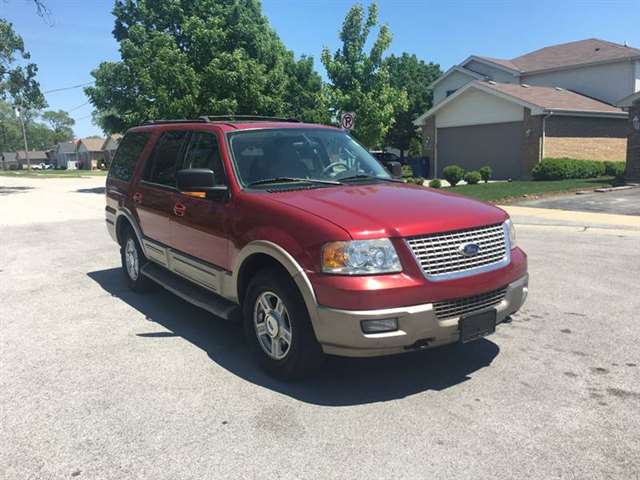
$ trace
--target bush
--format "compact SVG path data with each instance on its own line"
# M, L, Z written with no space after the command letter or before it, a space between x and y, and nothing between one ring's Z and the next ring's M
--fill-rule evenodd
M604 162L588 160L580 160L568 158L545 158L533 168L531 175L536 180L553 180L572 179L591 178L603 176L605 173L605 166Z
M490 179L492 174L492 170L490 166L484 166L479 169L479 173L484 183L488 183L489 179Z
M402 165L401 168L402 173L402 177L406 179L409 178L413 177L413 172L412 168L408 165Z
M419 185L422 186L424 182L424 178L420 177L408 177L410 178L405 178L406 183L411 184Z
M463 179L465 172L462 168L456 165L452 165L444 168L442 176L447 180L452 187L453 187Z
M478 184L482 178L480 173L477 171L469 171L471 172L467 172L464 176L464 179L467 184L472 185Z
M605 161L604 164L605 171L605 175L610 176L618 177L619 176L624 175L626 164L625 162L617 161L619 162Z
M442 185L440 180L438 179L433 179L429 182L428 186L432 188L438 189L441 188Z

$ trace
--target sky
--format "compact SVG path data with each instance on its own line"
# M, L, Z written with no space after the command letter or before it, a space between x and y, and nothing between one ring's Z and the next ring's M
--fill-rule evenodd
M549 0L523 1L473 0L458 1L378 0L379 20L389 25L394 38L389 53L411 53L428 62L438 63L444 71L472 54L503 58L511 58L545 46L588 38L599 38L640 48L640 0L579 1ZM0 17L8 19L23 38L33 60L39 67L39 81L44 92L84 84L92 80L90 72L104 61L115 61L119 59L118 45L111 35L114 19L111 13L113 2L106 0L44 0L51 12L48 22L37 16L31 0L0 0ZM346 13L356 0L262 0L264 12L287 47L299 55L306 54L314 57L317 70L326 78L326 74L320 62L320 53L325 46L334 51L338 46L338 32ZM76 120L75 135L81 137L103 133L91 121L92 108L81 88L45 93L50 109L65 109Z

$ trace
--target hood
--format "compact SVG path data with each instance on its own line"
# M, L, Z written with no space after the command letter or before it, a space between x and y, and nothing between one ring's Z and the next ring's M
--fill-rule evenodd
M390 237L404 237L476 227L503 222L508 217L504 211L492 205L450 193L417 186L398 183L382 183L353 185L270 193L271 200L298 208L325 219L343 228L355 239Z

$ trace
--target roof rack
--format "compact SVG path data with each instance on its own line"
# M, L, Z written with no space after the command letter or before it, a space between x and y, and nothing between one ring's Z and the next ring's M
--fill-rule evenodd
M143 125L160 124L184 123L205 123L209 122L204 118L202 117L195 119L160 119L156 120L152 119L143 122Z
M301 123L301 120L294 118L248 115L206 115L193 119L171 119L147 120L142 125L161 124L186 123L206 123L219 122L223 123L244 122L256 122L265 121L280 122Z
M223 122L246 121L271 121L282 122L301 123L301 120L295 118L285 117L262 116L256 115L207 115L199 117L205 121L210 122L214 122L219 121Z

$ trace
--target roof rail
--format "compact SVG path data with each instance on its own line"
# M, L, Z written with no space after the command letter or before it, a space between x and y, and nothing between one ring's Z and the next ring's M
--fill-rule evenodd
M301 123L300 119L285 117L259 116L258 115L207 115L199 117L205 121L210 122L217 122L215 121L223 122L246 121L267 121L282 122Z
M201 117L196 119L163 119L153 120L153 119L143 122L143 125L158 124L186 123L206 123L209 121L204 118L205 117Z

